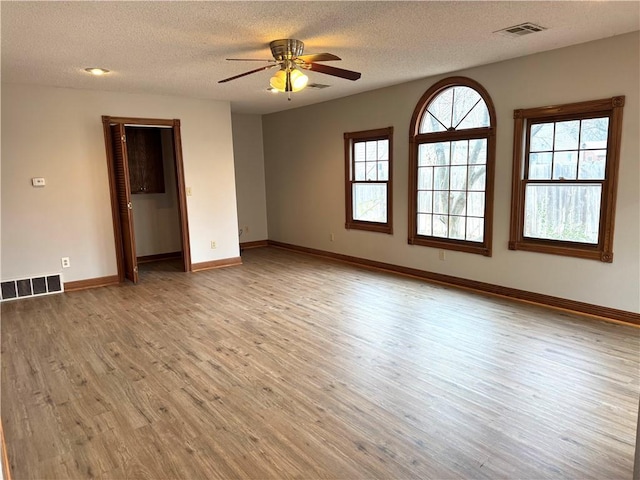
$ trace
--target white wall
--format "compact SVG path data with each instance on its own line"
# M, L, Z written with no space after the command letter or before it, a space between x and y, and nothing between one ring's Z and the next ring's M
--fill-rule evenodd
M172 119L181 119L182 144L186 185L192 187L193 196L187 198L192 262L196 263L239 256L230 105L225 102L152 95L79 90L35 86L3 84L2 89L2 112L1 277L6 279L60 271L60 257L69 256L72 267L64 270L64 282L117 274L107 172L107 167L101 115ZM31 188L30 179L37 176L46 177L47 187ZM217 242L217 250L210 249L211 239Z
M160 128L161 138L165 193L132 194L131 200L133 205L133 211L136 252L137 257L166 253L179 252L182 248L181 243L178 200L175 170L173 138L172 128Z
M266 204L262 125L261 116L257 115L233 114L232 118L236 184L238 207L238 223L243 232L240 238L241 243L268 239Z
M447 250L445 262L438 260L438 249L407 245L408 193L408 133L412 112L423 93L443 76L433 77L325 103L263 116L263 125L269 237L274 240L369 259L635 312L640 312L640 223L639 72L639 33L630 34L457 72L450 75L464 75L479 81L492 97L497 112L497 154L494 217L493 258ZM614 247L613 264L538 253L508 250L513 138L513 110L611 97L626 94L624 114ZM343 132L394 126L394 176L393 199L394 235L345 229ZM286 156L282 151L282 144L300 146ZM330 233L335 233L335 242L330 242Z

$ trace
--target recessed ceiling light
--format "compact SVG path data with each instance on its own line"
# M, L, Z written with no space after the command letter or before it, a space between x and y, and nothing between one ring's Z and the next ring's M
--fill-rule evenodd
M109 73L109 70L101 68L95 67L88 67L90 68L85 68L85 71L92 74L92 75L99 76Z

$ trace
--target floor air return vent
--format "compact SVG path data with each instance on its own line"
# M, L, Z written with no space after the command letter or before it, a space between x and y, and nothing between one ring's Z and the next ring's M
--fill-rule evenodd
M39 276L23 279L4 281L0 282L0 301L6 301L29 297L40 296L64 292L64 288L60 274L54 274L52 275Z

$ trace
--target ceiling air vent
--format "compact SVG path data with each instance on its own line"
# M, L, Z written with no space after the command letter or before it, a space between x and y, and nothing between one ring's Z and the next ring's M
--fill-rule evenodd
M494 32L505 36L512 37L518 37L539 32L546 30L546 28L532 23L525 23L513 26Z
M315 83L311 83L306 86L309 88L311 88L322 89L330 87L330 85Z

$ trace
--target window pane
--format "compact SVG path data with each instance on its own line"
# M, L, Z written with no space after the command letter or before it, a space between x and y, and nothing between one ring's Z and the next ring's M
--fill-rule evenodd
M553 145L554 123L542 123L540 124L532 124L530 130L530 152L545 151L549 151L553 150Z
M474 89L464 86L460 87L454 87L454 105L453 120L452 125L458 129L460 124L464 117L468 118L471 113L471 111L478 102L478 101L482 102L480 95ZM485 126L483 125L475 125L478 126Z
M597 244L598 240L600 213L601 184L594 184L578 185L574 184L552 185L528 184L525 190L525 213L523 233L525 237L576 242L592 244Z
M583 120L581 126L581 148L594 149L602 149L607 148L607 143L609 123L609 118L607 117Z
M553 154L549 152L550 153L531 153L529 157L529 166L528 179L551 179L552 162Z
M466 240L470 241L481 242L484 240L484 220L481 218L467 217Z
M452 166L450 170L450 190L466 190L467 170L467 166Z
M575 152L555 152L553 158L553 179L559 179L572 180L576 179L577 171L578 154Z
M604 180L605 178L606 155L607 151L605 150L586 150L588 151L580 150L578 178L581 179L595 179Z
M484 217L485 203L485 194L482 192L469 192L467 195L467 215L471 216L480 217Z
M554 147L555 150L563 150L578 149L578 144L580 123L579 119L574 121L556 122L555 142Z
M357 181L364 181L365 179L365 163L363 162L357 162L354 164L355 170L355 178L353 178Z
M419 130L420 133L428 133L444 131L452 127L458 130L471 128L488 127L490 123L488 108L477 91L472 88L464 86L457 86L446 89L432 100L422 118Z
M353 184L352 196L353 198L353 219L355 220L386 223L387 219L387 191L386 184L379 184L367 183L365 184Z
M468 187L469 190L478 191L485 191L486 173L486 165L481 165L479 166L469 166L468 170L469 174Z
M389 156L388 155L389 140L380 140L379 139L377 149L378 147L378 152L377 159L380 160L388 160Z
M457 130L459 130L471 128L486 127L490 126L490 121L488 109L484 101L482 99L471 111L467 117L458 125Z
M477 140L469 140L469 164L486 164L487 158L487 139L481 139Z
M446 165L450 164L450 142L439 142L441 143L420 144L418 151L418 162L419 166Z
M366 162L366 180L377 180L377 163L375 162Z
M364 161L365 159L365 143L363 142L359 142L354 144L354 161L358 162L359 161Z
M456 239L465 240L465 217L457 216L451 216L449 219L449 238Z
M436 237L442 237L447 238L448 234L448 215L434 215L433 220L432 235Z
M375 141L370 141L366 142L366 160L368 161L372 161L377 159L377 142Z
M449 210L450 214L455 215L466 215L466 208L467 196L466 192L451 192L450 197L450 205Z
M418 213L432 213L432 192L428 191L418 191Z
M449 167L434 167L434 190L449 190Z
M453 88L449 88L440 93L429 105L427 109L430 115L425 113L423 116L420 129L420 133L428 133L446 130L443 126L447 128L452 127L451 115L453 95Z
M389 168L388 161L379 161L377 166L378 168L378 180L381 180L388 181L388 170Z
M418 213L417 218L417 235L423 235L432 236L432 215Z
M462 165L467 164L468 158L468 140L464 140L462 141L457 141L451 142L452 147L453 157L451 163L453 164Z
M423 190L431 190L433 187L433 167L418 167L418 189Z
M434 213L443 214L448 214L449 192L447 191L433 191L434 201Z
M430 133L437 132L446 131L445 127L443 126L431 112L428 111L424 113L420 126L419 133Z

